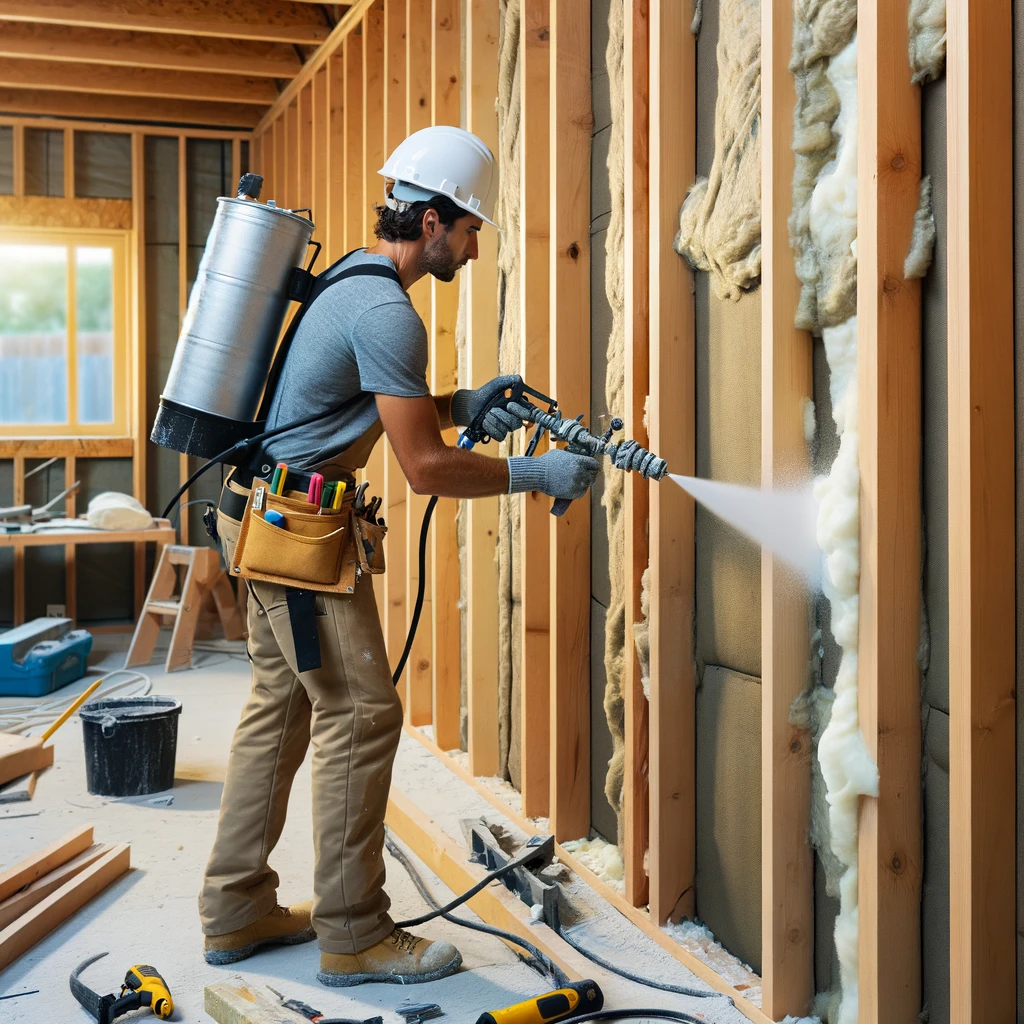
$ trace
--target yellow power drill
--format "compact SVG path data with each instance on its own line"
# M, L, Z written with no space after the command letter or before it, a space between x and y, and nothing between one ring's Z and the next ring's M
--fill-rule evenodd
M93 1015L100 1024L109 1024L124 1014L147 1007L160 1019L166 1019L173 1013L174 1004L167 984L156 968L146 964L133 965L127 972L119 995L100 996L80 981L79 975L87 967L108 954L104 952L82 962L72 973L70 979L71 991L83 1007Z
M603 994L596 982L589 980L571 983L559 989L503 1009L486 1012L479 1017L476 1024L551 1024L585 1012L602 1010L603 1006Z

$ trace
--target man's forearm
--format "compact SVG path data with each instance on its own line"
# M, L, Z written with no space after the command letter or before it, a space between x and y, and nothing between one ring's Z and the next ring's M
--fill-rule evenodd
M410 485L416 493L455 498L475 498L509 493L509 477L507 461L503 458L493 458L455 447L440 446L418 462L415 472L408 477Z

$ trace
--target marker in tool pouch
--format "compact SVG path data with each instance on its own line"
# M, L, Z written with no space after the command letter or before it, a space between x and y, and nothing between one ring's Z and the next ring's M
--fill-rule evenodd
M269 510L265 513L264 520L268 523L277 526L284 527L285 518L283 514L275 510Z

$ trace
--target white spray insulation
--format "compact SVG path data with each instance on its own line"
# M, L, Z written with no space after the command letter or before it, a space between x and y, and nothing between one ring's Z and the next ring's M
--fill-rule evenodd
M721 0L717 56L718 88L715 113L715 149L710 175L695 182L684 202L674 248L696 269L709 272L718 298L738 299L743 291L757 286L761 272L761 147L760 142L761 36L760 0Z
M624 863L619 847L599 837L568 841L562 844L563 848L603 881L618 891L624 892Z
M829 366L832 410L839 438L839 452L828 474L815 482L815 495L819 502L817 537L826 559L822 586L832 608L832 630L842 650L830 720L817 745L828 805L832 852L845 869L840 881L840 906L835 935L843 992L838 1024L855 1024L857 1017L858 937L858 856L857 845L859 800L862 795L878 795L877 768L868 753L858 722L859 504L857 363L857 322L854 314L838 324L823 327L822 334ZM809 210L810 235L821 265L832 269L829 291L843 309L851 305L836 272L856 261L857 195L857 50L855 37L829 62L826 75L840 105L832 130L838 141L835 159L824 167L814 187Z
M946 53L946 0L910 0L908 13L909 23L909 60L913 72L912 81L918 84L924 84L937 79L942 72Z

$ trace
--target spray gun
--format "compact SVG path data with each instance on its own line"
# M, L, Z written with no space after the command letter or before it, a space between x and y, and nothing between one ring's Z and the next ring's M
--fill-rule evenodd
M490 441L483 428L483 420L490 408L502 408L525 421L534 423L536 427L524 453L533 456L544 433L550 433L555 440L565 442L567 452L594 457L607 456L619 470L639 472L644 478L659 480L667 473L667 463L631 439L613 443L611 435L623 429L623 420L614 416L606 433L599 436L590 433L582 424L582 414L575 419L564 419L559 414L557 401L530 387L520 380L507 392L502 394L486 409L480 412L474 421L460 436L457 446L470 449L477 443ZM572 503L567 499L556 499L551 509L553 515L562 516ZM548 406L546 411L528 402L527 395Z

